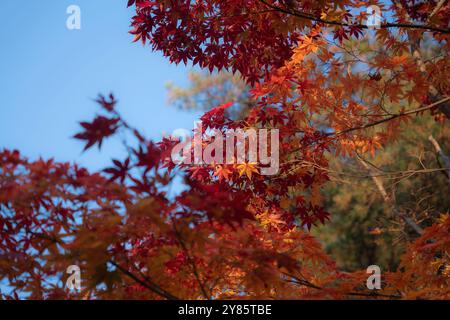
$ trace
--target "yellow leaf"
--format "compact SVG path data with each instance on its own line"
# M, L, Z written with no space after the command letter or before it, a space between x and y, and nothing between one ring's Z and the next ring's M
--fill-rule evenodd
M258 173L258 169L256 167L256 163L252 162L248 162L241 164L237 165L237 168L239 172L239 174L240 178L243 174L246 174L249 179L251 180L252 176L252 173Z

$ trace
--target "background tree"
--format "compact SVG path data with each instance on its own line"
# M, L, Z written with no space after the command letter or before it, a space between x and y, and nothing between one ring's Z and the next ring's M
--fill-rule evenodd
M189 88L183 88L171 83L167 83L168 95L168 103L182 110L198 110L207 111L211 109L215 106L222 105L232 101L236 106L226 109L225 114L233 119L238 119L243 118L254 104L251 99L249 92L249 88L239 75L226 72L212 73L197 71L192 71L188 73Z

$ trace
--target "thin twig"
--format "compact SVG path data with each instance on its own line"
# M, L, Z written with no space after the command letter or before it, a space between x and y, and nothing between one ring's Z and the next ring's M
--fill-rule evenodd
M288 282L304 286L318 290L327 290L327 288L312 284L312 283L304 279L301 279L291 274L286 273L282 273L287 276L293 278L286 281L288 281ZM346 295L353 296L375 297L382 297L398 299L402 297L399 295L390 295L377 293L375 292L371 293L367 293L350 291L351 292L347 292L343 293Z
M178 300L180 299L176 297L160 287L154 283L148 283L139 278L135 275L115 262L111 260L108 262L113 265L120 271L138 283L144 287L157 294L169 300Z
M423 107L408 111L393 115L389 117L360 126L354 127L337 132L330 133L326 133L325 135L330 136L337 136L348 133L353 131L360 130L372 127L392 120L401 117L417 113L431 109L437 106L450 100L450 97L446 97L429 105Z

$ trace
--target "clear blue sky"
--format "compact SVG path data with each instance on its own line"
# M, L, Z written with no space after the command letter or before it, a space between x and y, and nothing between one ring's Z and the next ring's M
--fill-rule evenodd
M101 93L113 92L119 100L118 109L128 122L141 129L151 138L160 139L163 132L171 132L177 128L191 129L198 114L186 113L166 105L166 82L172 81L180 85L187 85L186 73L189 69L181 65L173 65L159 53L137 43L131 43L132 35L128 34L132 9L126 9L126 0L24 0L22 1L0 1L0 148L18 149L26 156L34 159L40 156L47 158L53 157L60 161L75 161L91 169L99 169L109 164L110 157L120 157L124 152L119 141L106 143L104 149L100 154L96 148L82 154L83 144L71 138L79 129L78 121L91 119L98 108L91 100ZM81 30L70 30L66 29L67 7L73 3L81 8Z

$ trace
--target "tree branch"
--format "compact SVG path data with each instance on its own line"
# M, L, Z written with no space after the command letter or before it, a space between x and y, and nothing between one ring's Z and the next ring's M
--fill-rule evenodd
M381 180L376 176L372 176L372 180L373 180L383 198L384 202L392 207L392 212L403 220L407 224L416 232L420 235L424 234L423 233L423 229L418 225L409 217L404 214L397 209L393 197L389 196L385 189ZM371 172L369 165L357 154L357 158L362 165L363 165L365 169Z
M273 9L279 12L295 16L300 18L322 23L324 24L341 26L346 27L354 27L362 29L369 29L368 25L362 24L353 24L323 19L319 17L293 9L289 8L282 8L269 3L264 0L259 0L260 2ZM381 28L400 28L415 29L419 29L447 34L450 33L450 29L444 29L431 26L427 25L409 24L403 23L385 23L378 26Z
M329 133L325 135L332 136L334 135L337 136L354 131L364 129L375 126L394 119L405 116L417 113L431 109L450 100L450 97L446 97L429 105L402 113L396 114L392 116L360 126L350 128L339 132Z
M318 290L326 290L327 288L322 287L315 285L308 281L304 279L301 279L293 275L287 273L283 273L287 276L293 278L286 281L297 285L301 285L304 286ZM376 293L377 292L369 293L357 292L349 291L351 292L345 292L344 294L349 296L353 296L374 297L382 297L398 299L402 297L399 295L391 295Z
M441 164L438 157L438 162L441 167L446 168L446 171L444 171L450 183L450 157L445 154L441 148L439 144L434 138L431 134L428 139L433 145L435 149L437 154L442 160L443 163Z
M146 288L160 296L169 300L179 300L179 299L163 289L159 286L153 282L149 283L146 282L142 280L132 273L126 269L122 267L115 262L111 260L109 262L113 265L120 271L141 285Z

